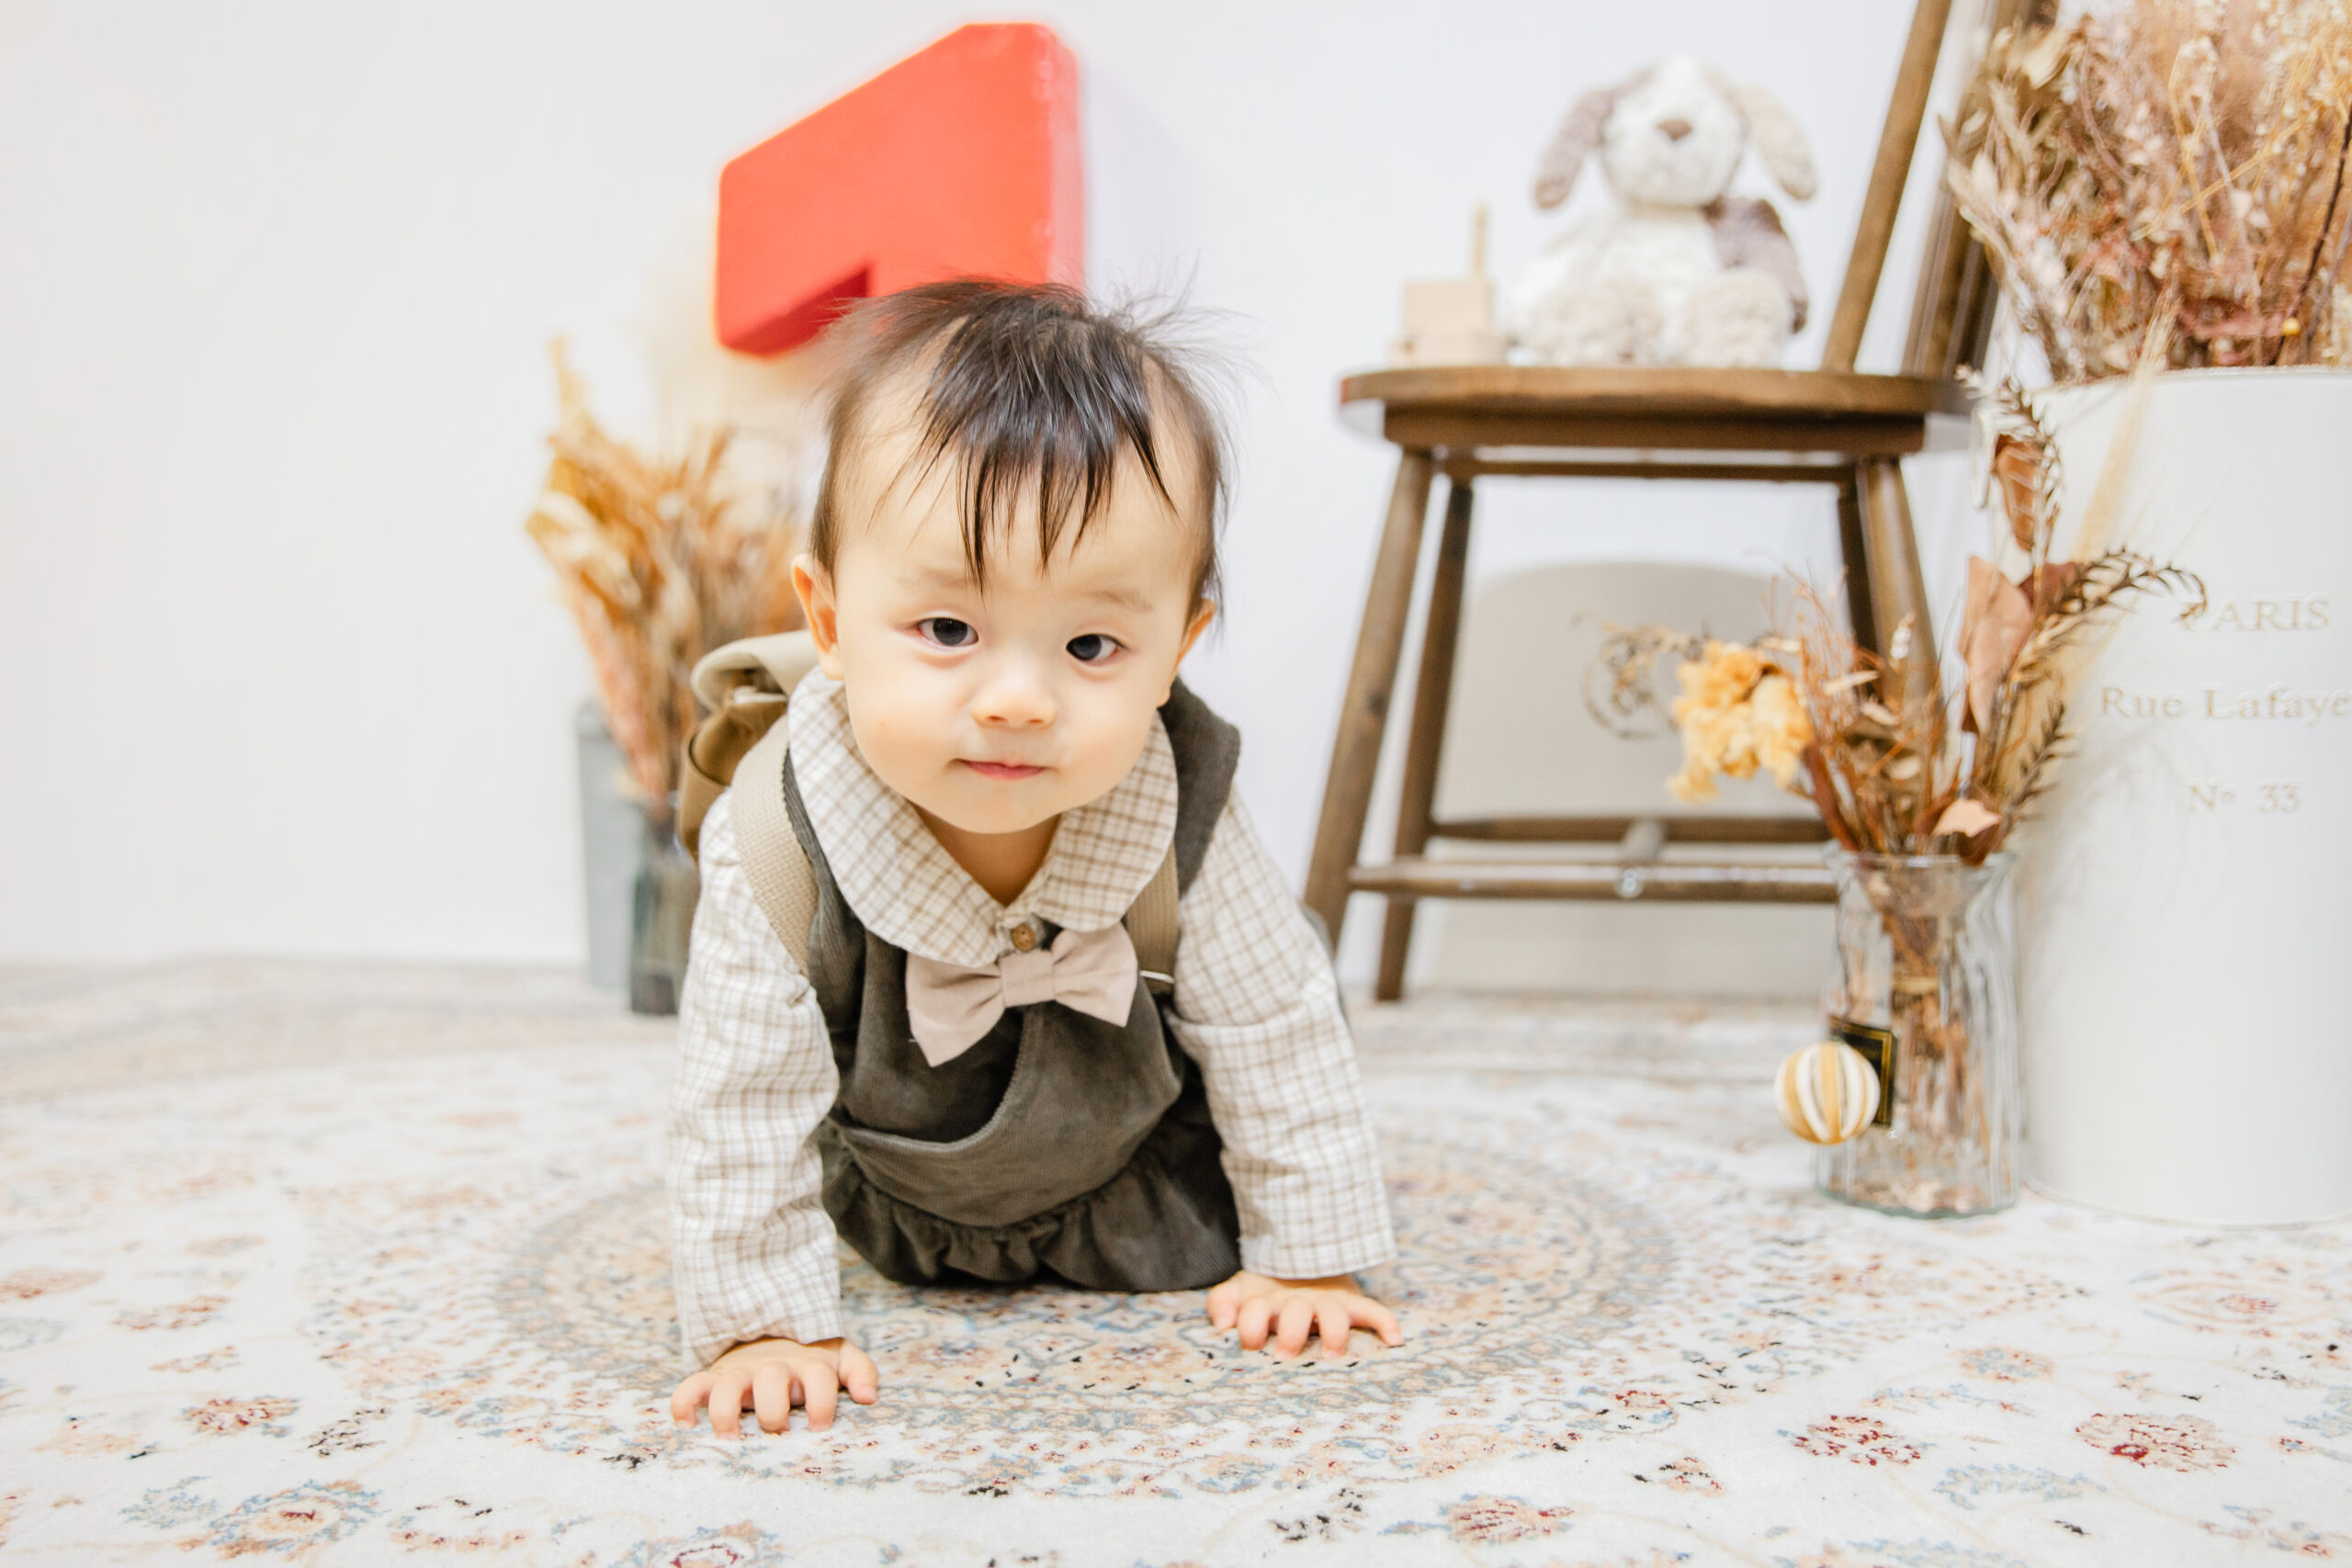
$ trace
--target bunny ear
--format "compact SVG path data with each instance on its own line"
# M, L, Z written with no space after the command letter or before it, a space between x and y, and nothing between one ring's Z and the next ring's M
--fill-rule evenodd
M1566 117L1539 161L1533 196L1538 209L1550 209L1562 204L1571 192L1585 161L1600 142L1608 120L1621 98L1645 82L1651 73L1646 70L1619 84L1589 91L1581 97Z
M1816 174L1809 145L1801 129L1779 100L1761 85L1735 82L1717 74L1715 83L1746 123L1751 143L1781 187L1796 200L1810 199L1817 188Z

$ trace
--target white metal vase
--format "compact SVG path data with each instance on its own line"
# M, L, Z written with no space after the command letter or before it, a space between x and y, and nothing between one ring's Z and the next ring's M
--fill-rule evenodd
M2041 405L2065 462L2067 513L2079 520L2113 451L2121 501L2109 543L2138 548L2201 574L2211 610L2186 627L2158 601L2142 601L2091 662L2071 702L2072 745L2039 821L2021 838L2020 1012L2029 1181L2052 1195L2134 1214L2222 1225L2310 1221L2352 1212L2352 373L2321 370L2217 370L2165 374L2138 393L2122 379L2049 394Z

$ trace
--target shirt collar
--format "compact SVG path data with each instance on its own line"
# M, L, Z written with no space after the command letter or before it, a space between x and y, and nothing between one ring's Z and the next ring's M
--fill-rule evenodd
M1010 931L1035 918L1074 931L1100 931L1120 920L1162 863L1173 839L1178 799L1175 762L1164 727L1155 713L1144 750L1131 771L1108 794L1062 815L1047 856L1030 884L1008 905L1001 906L940 846L913 807L879 779L856 747L841 683L817 671L799 682L787 710L791 758L803 806L842 896L866 928L890 944L939 961L976 967L992 963L1011 946Z

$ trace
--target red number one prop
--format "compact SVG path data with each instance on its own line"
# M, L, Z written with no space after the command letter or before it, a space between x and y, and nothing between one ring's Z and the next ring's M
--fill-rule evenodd
M731 161L721 173L718 228L715 328L722 344L750 354L778 354L815 336L844 301L951 276L977 275L1023 282L1083 282L1083 185L1075 59L1048 28L1034 24L978 24L957 29Z

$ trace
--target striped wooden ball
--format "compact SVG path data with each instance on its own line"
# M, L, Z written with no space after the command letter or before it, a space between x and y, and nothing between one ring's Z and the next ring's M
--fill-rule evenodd
M1788 1056L1780 1070L1775 1089L1782 1122L1799 1137L1818 1145L1837 1145L1853 1137L1876 1115L1882 1090L1877 1074L1861 1054L1841 1042L1830 1040L1808 1046Z

